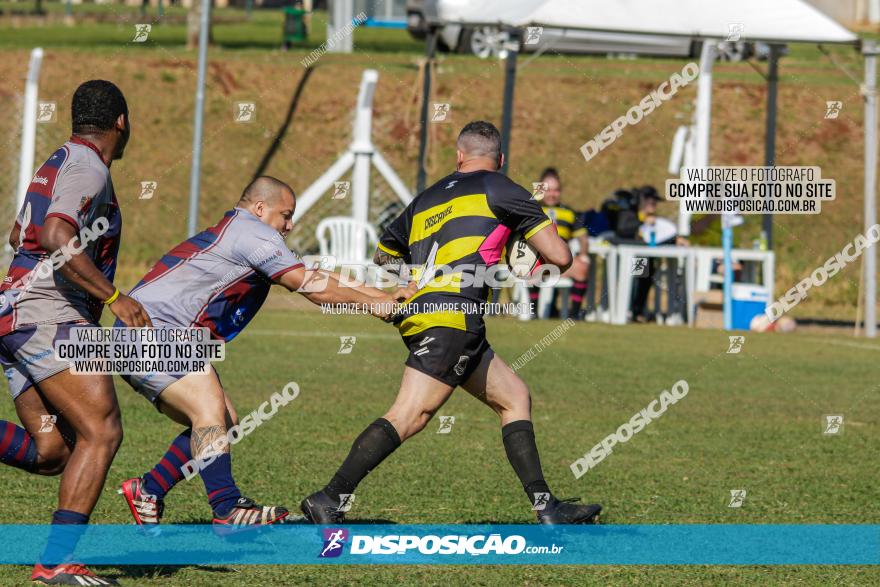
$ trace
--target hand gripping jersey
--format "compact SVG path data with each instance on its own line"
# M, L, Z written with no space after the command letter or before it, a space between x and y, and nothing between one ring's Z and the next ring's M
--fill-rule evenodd
M265 301L273 280L303 265L299 257L288 249L279 233L246 210L237 207L227 212L220 222L176 246L157 263L128 294L144 306L155 325L166 325L180 327L208 327L214 337L228 342L244 329Z
M53 266L59 266L63 258L55 254L54 259L39 245L40 235L47 219L56 217L72 224L80 240L70 244L78 247L85 245L83 252L111 282L114 278L121 233L121 215L108 168L93 144L74 136L51 156L37 171L29 187L22 207L15 221L20 230L20 239L6 276L0 288L0 337L32 324L53 324L86 320L97 324L103 307L100 301L65 279ZM92 233L93 238L84 238L86 231Z
M482 314L454 308L473 307L488 301L490 290L485 278L485 269L498 263L512 232L521 233L527 238L551 223L529 192L499 172L477 171L468 173L456 172L444 178L417 196L389 226L380 239L379 249L390 255L403 258L406 263L423 266L418 271L445 266L445 276L430 281L412 299L406 310L395 322L402 336L411 336L429 328L440 326L478 333L482 326Z

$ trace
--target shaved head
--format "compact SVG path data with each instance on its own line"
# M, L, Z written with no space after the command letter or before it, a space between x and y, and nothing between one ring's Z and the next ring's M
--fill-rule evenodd
M244 190L236 207L246 210L277 231L284 237L292 230L293 224L292 220L296 206L295 193L289 185L275 178L268 176L260 176L253 180Z
M276 205L288 194L295 197L293 189L287 184L271 176L260 176L253 180L244 190L239 201L239 205L244 206L261 201L271 205Z
M494 125L485 121L474 121L469 123L461 130L457 142L457 148L466 158L480 157L497 161L501 153L501 140L500 133Z

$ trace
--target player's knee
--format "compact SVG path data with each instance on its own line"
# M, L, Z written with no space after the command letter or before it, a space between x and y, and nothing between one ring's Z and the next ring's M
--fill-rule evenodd
M500 409L496 410L500 413L505 412L530 413L531 407L531 398L529 390L525 383L521 382L517 385L511 385L504 396L502 401L499 406Z
M48 476L55 476L60 474L64 471L70 455L69 450L46 455L40 454L38 456L36 471L38 474Z
M102 438L108 447L111 447L114 453L118 450L122 443L124 434L120 418L109 419L106 425Z
M46 443L38 444L37 449L37 460L35 472L40 475L51 476L58 475L63 472L70 456L70 448L63 442Z
M91 423L78 435L77 442L84 441L108 448L115 453L121 444L123 439L123 431L120 417L118 412L107 417Z
M419 411L404 411L393 408L389 412L384 415L384 419L389 420L397 431L402 441L413 436L425 428L433 415L433 412Z
M187 414L193 424L193 428L209 425L215 425L231 421L237 424L237 414L226 402L222 392L217 393L206 393L201 396L200 401L196 402L189 406L189 410Z
M423 411L415 417L411 425L412 432L408 436L413 436L424 429L433 417L434 413L433 411Z

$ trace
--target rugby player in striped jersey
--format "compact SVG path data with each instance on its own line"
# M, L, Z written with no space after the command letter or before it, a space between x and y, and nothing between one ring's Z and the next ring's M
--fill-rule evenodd
M411 298L395 321L409 352L397 398L389 410L363 430L327 486L302 500L301 509L309 521L318 524L341 524L344 520L344 506L360 482L406 440L422 430L459 385L499 415L502 440L509 461L518 477L541 524L591 523L598 518L601 506L577 504L555 498L544 478L531 419L531 401L528 387L492 349L486 339L485 324L478 310L490 294L490 284L478 277L499 261L512 233L522 234L547 262L564 271L573 263L569 247L529 192L499 172L503 162L500 132L489 122L477 121L465 125L457 139L457 171L437 182L415 198L383 234L373 261L385 267L403 263L426 267L451 267L451 276L435 279L429 274L425 285Z

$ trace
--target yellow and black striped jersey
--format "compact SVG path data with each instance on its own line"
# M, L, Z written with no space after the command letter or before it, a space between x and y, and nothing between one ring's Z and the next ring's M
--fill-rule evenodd
M563 240L568 241L573 238L586 234L586 229L583 225L579 215L575 211L568 207L563 205L555 206L544 206L543 211L556 225L558 234Z
M489 171L478 171L466 173L456 172L444 178L418 195L388 227L380 239L379 249L416 267L413 278L418 280L426 267L441 268L443 272L423 286L395 322L403 336L410 336L432 327L440 326L475 332L483 327L481 313L466 310L488 301L490 291L485 278L486 268L496 265L502 257L510 235L517 232L528 238L551 223L531 194L501 173Z

